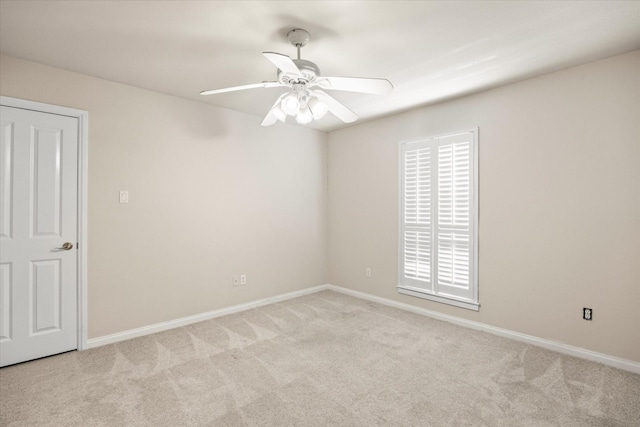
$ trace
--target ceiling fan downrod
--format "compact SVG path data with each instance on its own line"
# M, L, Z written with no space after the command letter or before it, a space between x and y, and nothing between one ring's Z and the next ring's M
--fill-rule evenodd
M300 49L306 45L310 38L310 33L303 29L296 28L296 29L291 30L287 33L287 37L290 42L297 50L297 59L299 60L301 59L300 54Z

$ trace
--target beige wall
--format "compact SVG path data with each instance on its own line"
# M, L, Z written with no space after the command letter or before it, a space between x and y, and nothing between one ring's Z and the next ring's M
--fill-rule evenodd
M640 362L640 51L626 54L407 113L355 126L329 134L329 283L440 312ZM397 294L398 142L479 126L479 288L481 308L476 312ZM583 306L595 309L592 323L581 319ZM365 267L372 267L373 278L365 278Z
M260 118L4 56L0 60L0 94L89 111L89 280L88 284L89 334L92 338L326 283L326 134L296 126L259 127ZM231 276L248 274L248 285L241 287L231 287ZM118 204L118 193L121 189L130 191L130 204Z

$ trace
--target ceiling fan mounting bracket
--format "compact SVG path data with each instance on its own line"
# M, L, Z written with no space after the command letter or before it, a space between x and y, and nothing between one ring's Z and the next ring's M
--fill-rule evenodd
M287 33L287 37L289 41L293 46L298 48L303 47L306 45L310 38L309 32L303 29L296 28L291 30Z

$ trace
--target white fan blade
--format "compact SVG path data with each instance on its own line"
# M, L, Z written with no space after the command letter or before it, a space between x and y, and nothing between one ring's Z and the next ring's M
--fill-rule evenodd
M270 61L279 69L287 74L291 74L297 76L302 76L301 72L290 57L286 55L272 52L263 52L263 55Z
M288 94L288 92L284 94L283 94L278 98L269 111L261 123L261 126L270 126L274 124L278 121L278 117L274 114L273 110L278 106L282 99L282 98Z
M242 90L258 88L268 88L285 86L279 82L263 82L261 83L251 84L247 85L232 87L224 88L220 89L208 90L200 92L200 95L209 95L222 93Z
M261 123L261 126L270 126L276 123L278 120L274 113L270 110L265 117Z
M341 120L346 123L350 123L356 121L358 117L355 113L350 110L345 106L335 99L326 93L320 90L314 90L310 92L322 102L327 105L329 111Z
M324 89L356 92L363 93L377 94L382 95L390 93L393 88L391 82L385 79L373 78L341 77L322 77L317 80L316 85Z

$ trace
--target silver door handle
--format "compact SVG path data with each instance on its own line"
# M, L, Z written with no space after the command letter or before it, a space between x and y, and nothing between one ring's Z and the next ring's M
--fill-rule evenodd
M61 250L67 250L67 251L72 249L73 248L73 244L69 242L65 242L61 247L58 247L54 249Z

